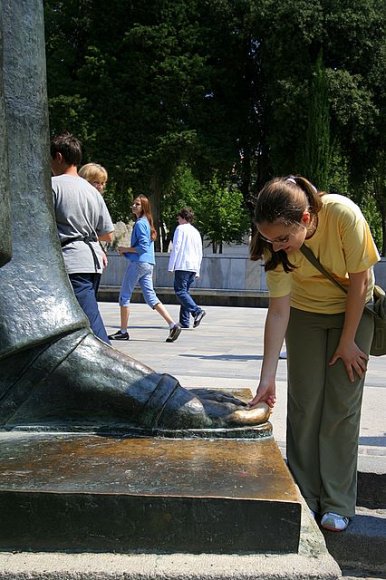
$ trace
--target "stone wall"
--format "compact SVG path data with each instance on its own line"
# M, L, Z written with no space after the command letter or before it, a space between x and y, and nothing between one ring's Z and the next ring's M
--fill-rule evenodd
M203 257L200 277L196 280L195 288L202 289L234 290L245 291L267 291L264 269L261 262L252 262L248 258L240 256L231 256L212 254ZM111 287L120 286L127 264L127 260L111 250L108 254L108 266L102 276L101 287ZM157 253L154 274L154 284L156 288L173 288L173 274L168 271L169 254L163 253Z

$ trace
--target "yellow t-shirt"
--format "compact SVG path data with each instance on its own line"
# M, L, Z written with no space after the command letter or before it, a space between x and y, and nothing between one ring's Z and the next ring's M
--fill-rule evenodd
M323 266L328 271L343 285L348 287L349 283L348 273L358 273L371 268L371 279L368 290L367 301L371 300L374 282L374 277L372 267L380 258L368 225L358 206L349 199L343 196L335 194L324 194L321 199L323 205L318 215L318 228L311 238L305 241L305 245L310 247ZM270 297L282 297L291 294L291 305L298 309L311 312L330 314L339 313L345 311L346 295L307 260L299 250L288 255L291 263L297 267L290 273L285 273L281 266L267 273L267 283Z

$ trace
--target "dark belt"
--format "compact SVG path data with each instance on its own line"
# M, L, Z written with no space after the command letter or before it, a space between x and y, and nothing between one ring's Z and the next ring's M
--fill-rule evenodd
M83 241L90 248L93 258L94 262L95 272L97 272L100 267L100 264L97 255L93 246L92 246L91 242L96 242L98 241L96 236L79 236L71 238L64 240L66 241L61 241L61 246L62 248L73 242L78 241Z

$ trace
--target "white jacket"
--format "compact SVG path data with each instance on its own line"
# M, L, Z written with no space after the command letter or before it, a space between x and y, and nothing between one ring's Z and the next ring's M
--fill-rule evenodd
M190 223L178 225L175 231L173 239L173 246L169 260L168 271L172 272L176 270L195 272L198 277L199 275L202 258L202 242L200 234L196 228Z

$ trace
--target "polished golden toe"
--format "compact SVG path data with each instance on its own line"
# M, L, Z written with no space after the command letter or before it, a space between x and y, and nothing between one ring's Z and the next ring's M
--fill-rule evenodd
M271 411L270 407L266 403L262 402L252 408L246 407L238 409L231 414L228 418L233 422L239 425L255 425L263 423L268 421Z

